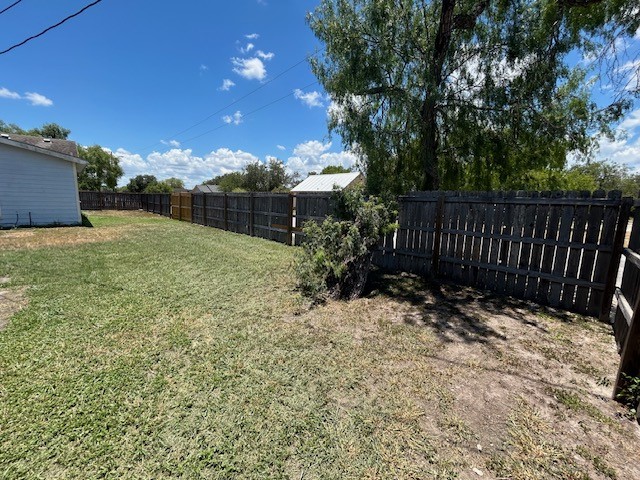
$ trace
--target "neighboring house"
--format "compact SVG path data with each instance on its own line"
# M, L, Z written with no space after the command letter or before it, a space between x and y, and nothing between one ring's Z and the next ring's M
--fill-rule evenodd
M192 191L190 192L195 193L222 193L222 191L218 185L215 185L203 184L201 185L196 185Z
M71 141L13 134L0 134L0 228L20 226L39 225L81 225L81 217L77 179L77 175L88 163L79 158L76 143Z
M296 193L325 192L329 192L333 191L335 187L342 189L364 182L364 178L360 172L352 172L351 173L329 174L325 174L311 175L295 187L291 189L291 193Z

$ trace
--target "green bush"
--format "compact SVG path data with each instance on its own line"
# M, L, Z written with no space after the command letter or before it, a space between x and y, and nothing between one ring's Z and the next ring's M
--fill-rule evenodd
M617 394L616 398L628 407L633 415L637 415L637 410L636 410L640 403L640 377L623 374L622 376L624 388Z
M362 187L334 193L335 217L328 217L321 223L307 222L303 229L305 240L296 261L296 270L298 286L302 293L315 303L319 303L331 298L353 299L359 297L364 289L370 266L373 253L381 236L393 231L398 227L394 222L397 213L390 203L376 197L367 197Z

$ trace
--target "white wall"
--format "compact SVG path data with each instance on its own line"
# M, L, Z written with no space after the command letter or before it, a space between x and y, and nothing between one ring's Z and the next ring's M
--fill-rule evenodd
M0 227L11 227L17 225L30 225L29 213L31 213L31 225L76 225L81 223L75 164L71 162L46 155L6 145L0 143Z

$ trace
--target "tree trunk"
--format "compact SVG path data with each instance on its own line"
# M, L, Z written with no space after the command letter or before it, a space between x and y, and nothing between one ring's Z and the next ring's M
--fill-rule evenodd
M424 104L421 114L423 125L422 124L421 147L420 152L422 160L423 172L423 176L421 190L436 190L439 188L438 155L438 141L436 115L436 107L434 99L428 99Z
M449 47L454 26L454 13L456 0L442 0L439 25L435 40L433 57L431 61L427 81L428 89L426 93L426 97L421 110L422 124L421 152L423 167L423 174L422 189L427 190L435 190L439 188L438 157L437 106L437 92L441 91L443 80L443 69Z

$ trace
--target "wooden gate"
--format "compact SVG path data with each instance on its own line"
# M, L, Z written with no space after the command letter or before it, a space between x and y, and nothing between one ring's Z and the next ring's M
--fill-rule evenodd
M192 194L189 192L177 192L171 194L171 218L183 221L192 222Z
M622 251L625 261L621 285L616 291L617 305L613 320L614 334L621 357L614 393L616 396L626 385L625 376L638 376L640 372L640 200L635 200L633 204L635 208L632 214L633 222L628 246Z

